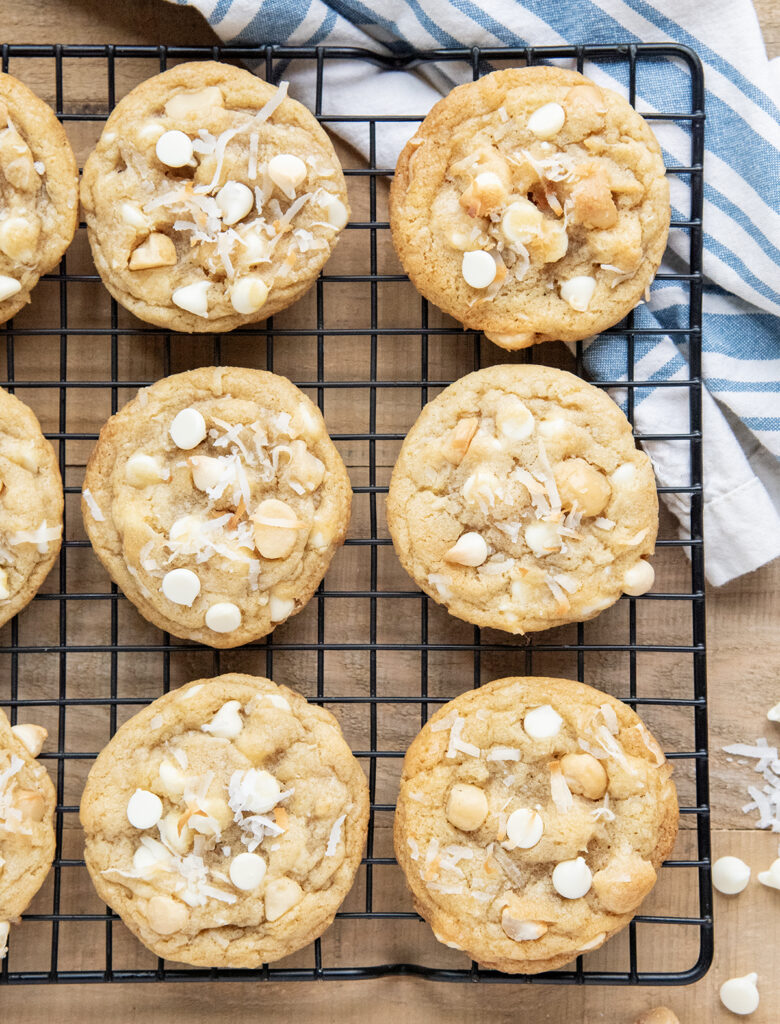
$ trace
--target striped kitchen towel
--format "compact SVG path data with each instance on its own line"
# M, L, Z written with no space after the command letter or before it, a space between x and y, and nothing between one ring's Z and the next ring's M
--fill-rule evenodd
M711 583L722 584L780 555L780 143L780 61L768 62L754 11L749 0L589 0L560 4L535 0L335 0L177 0L198 7L225 43L357 46L388 54L443 47L544 45L676 41L696 50L705 67L707 117L704 202L704 299L703 344L706 573ZM471 76L468 66L438 63L422 71L388 71L363 63L327 61L324 114L425 114L440 96ZM690 109L690 75L678 62L661 58L639 64L636 87L638 108L644 112ZM647 388L636 394L635 421L638 433L686 432L689 428L687 388ZM689 373L684 334L636 339L636 379L686 379ZM684 282L656 281L649 304L638 307L637 325L669 329L687 326L688 293ZM689 484L688 445L671 442L647 442L661 486ZM585 348L586 369L594 379L615 380L625 377L625 351L607 338L598 338ZM669 166L688 166L691 159L690 134L680 122L652 122ZM377 140L379 165L392 167L414 124L385 125ZM314 69L295 61L284 70L294 95L312 108L314 104ZM627 94L627 67L605 62L586 66L585 72L600 84ZM689 239L687 230L672 229L663 270L686 273ZM673 220L689 219L691 190L686 175L671 175ZM663 494L685 534L689 503L686 494ZM358 125L343 124L334 129L365 153L366 141Z

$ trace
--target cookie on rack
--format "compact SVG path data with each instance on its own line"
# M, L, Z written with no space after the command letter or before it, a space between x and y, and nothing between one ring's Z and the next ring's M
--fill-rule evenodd
M328 435L320 410L286 378L264 371L231 367L208 367L174 375L145 388L104 426L87 466L81 507L89 540L113 579L147 619L174 635L218 647L234 647L262 637L305 605L319 584L336 550L344 541L350 515L351 490L346 468Z
M30 294L41 276L55 268L73 238L78 222L78 167L64 129L49 106L20 81L8 74L0 73L0 323L7 321L30 301Z
M648 124L621 96L568 69L538 66L497 71L457 88L434 106L399 157L391 192L390 221L398 256L417 289L445 312L504 348L517 349L548 340L578 340L613 326L637 305L658 269L666 244L670 220L669 190L660 147Z
M51 444L44 438L38 421L32 410L12 394L0 388L0 625L4 624L32 600L55 562L60 549L63 524L63 488L56 457Z
M536 973L562 966L578 955L597 948L629 922L655 883L657 870L674 846L678 821L677 794L662 749L633 710L615 698L573 680L538 678L502 678L458 697L439 710L413 741L405 757L394 827L395 852L412 892L416 909L428 921L439 941L466 952L483 966L511 973Z
M315 940L329 925L353 883L366 837L369 805L366 777L350 750L333 715L289 689L263 678L233 674L190 683L161 697L124 724L99 755L87 779L79 813L86 835L86 864L98 893L142 942L160 957L206 967L256 967L282 958Z
M56 843L53 821L56 804L56 792L46 770L36 759L47 736L47 731L40 726L29 724L11 726L4 712L0 708L0 962L7 953L10 923L16 923L44 882L53 861Z
M278 88L237 67L215 62L183 63L142 83L117 104L83 170L81 193L93 258L105 285L116 300L141 319L164 328L186 332L221 332L264 319L292 304L312 285L350 218L343 172L330 140L308 109L287 95L287 82Z
M646 556L652 554L658 527L658 504L650 458L636 447L627 418L605 392L562 370L529 364L495 366L474 372L454 383L426 405L406 438L392 474L387 503L388 526L400 561L419 586L453 615L477 625L520 634L592 618L626 594L639 595L651 589L655 573Z

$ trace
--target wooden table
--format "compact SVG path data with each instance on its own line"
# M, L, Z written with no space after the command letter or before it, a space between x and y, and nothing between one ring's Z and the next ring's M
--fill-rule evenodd
M630 1023L640 1011L663 1002L675 1009L683 1023L734 1020L718 1002L717 989L725 978L758 970L762 1006L749 1020L769 1024L780 1016L780 894L754 883L741 896L731 899L716 895L716 954L712 971L694 986L669 990L441 985L407 978L392 978L370 982L279 984L122 985L75 988L69 986L0 989L0 1019L22 1024L39 1024L44 1020L91 1022L141 1020L154 1024L182 1019L192 1022L236 1022L258 1017L281 1020L296 1018L312 1022L353 1022L384 1019L491 1022L527 1020L572 1024ZM777 676L780 665L780 562L708 594L709 685L712 759L711 766L714 856L730 853L742 856L758 873L777 855L777 837L751 829L739 806L744 802L747 771L719 751L724 744L765 735L773 742L780 739L780 728L765 722L765 711L780 699ZM109 5L100 0L4 0L2 40L10 42L212 43L216 40L198 14L153 0ZM775 0L759 0L757 6L771 54L780 51L780 4Z

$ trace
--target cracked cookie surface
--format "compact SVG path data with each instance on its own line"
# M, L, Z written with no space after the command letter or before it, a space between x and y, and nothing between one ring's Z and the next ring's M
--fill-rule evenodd
M535 973L560 967L580 954L597 948L629 922L656 881L656 871L674 846L678 820L677 795L663 751L635 713L618 699L569 679L503 678L464 694L442 707L415 738L405 757L394 827L395 852L413 894L416 909L429 923L439 941L465 952L485 967L512 973Z
M460 379L427 404L404 441L392 474L387 503L388 526L401 564L423 590L455 616L478 625L520 634L591 618L626 594L640 595L651 588L655 573L645 557L653 553L658 526L658 504L650 458L635 446L630 425L619 408L604 392L567 372L539 365L489 366Z
M105 425L86 469L81 510L90 542L110 574L146 618L175 635L218 647L234 647L265 635L307 604L344 539L350 517L351 489L345 465L329 437L320 410L286 378L268 372L233 367L211 367L170 376L144 389Z
M44 728L28 724L11 726L4 712L0 708L0 961L4 958L7 948L10 924L19 918L45 881L55 853L55 835L53 822L56 803L56 792L45 768L36 759L47 734Z
M655 274L665 249L670 217L669 193L660 147L647 123L619 94L600 88L576 72L548 66L496 71L472 83L459 86L436 104L400 155L391 189L390 219L394 243L401 262L418 290L448 314L506 349L518 349L544 340L580 340L616 324L638 303Z
M159 698L123 725L97 758L86 783L80 813L86 836L85 861L99 896L115 909L134 934L158 956L199 966L254 967L277 960L313 941L328 927L353 882L365 841L368 816L368 787L364 773L345 742L335 717L294 691L259 677L230 673L213 679L197 680Z
M121 304L147 323L186 332L222 332L269 317L297 300L312 284L329 255L350 215L342 169L329 138L309 111L287 95L287 82L278 88L239 68L215 62L184 63L142 83L118 103L83 171L81 194L94 260L106 287Z
M63 521L63 488L56 457L51 444L44 438L38 421L33 411L13 395L0 388L0 625L4 624L32 600L54 564L60 549Z
M30 301L30 294L41 276L56 266L73 238L78 222L78 170L72 149L62 126L50 107L26 86L11 75L0 73L0 323L7 321Z

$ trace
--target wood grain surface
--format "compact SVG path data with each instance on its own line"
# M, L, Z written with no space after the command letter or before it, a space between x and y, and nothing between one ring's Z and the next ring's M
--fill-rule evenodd
M354 1024L385 1020L502 1022L533 1021L542 1024L630 1024L644 1010L663 1003L673 1008L683 1024L735 1020L718 1002L717 989L725 978L757 970L762 1004L750 1021L767 1024L780 1018L780 894L752 882L743 894L732 899L715 894L716 950L714 966L704 980L688 988L647 989L437 984L406 977L375 981L283 984L235 983L21 987L0 988L0 1021L28 1024L67 1022L237 1022L258 1019ZM723 744L762 736L780 742L780 728L765 721L766 710L780 699L780 562L708 593L708 621L711 771L714 855L741 855L758 873L777 856L778 837L753 830L740 810L752 772L721 752ZM108 4L101 0L3 0L2 40L9 42L213 43L216 39L197 13L153 0ZM422 923L404 922L402 928L379 927L368 939L389 958L422 956L429 962L463 965L457 954L443 954ZM50 378L59 343L55 335L16 345L16 378ZM100 380L107 371L108 352L86 334L69 342L68 370L72 378ZM690 945L690 937L643 934L641 967L679 965ZM104 742L107 724L100 709L85 709L69 721L70 749L94 750ZM88 942L63 928L61 967L92 967L102 963L102 925ZM693 875L679 869L651 898L654 912L690 912ZM331 431L365 431L365 415L346 390L328 397L327 415ZM163 373L153 344L120 347L121 375L149 378ZM70 549L68 583L83 590L105 587L105 577L91 551ZM81 287L69 315L71 324L105 323L106 296L98 284ZM69 397L67 430L90 432L111 412L88 400ZM58 672L57 659L38 655L33 670L19 669L29 696L49 692ZM84 694L105 669L105 659L86 656L72 663L68 694ZM25 613L23 629L56 639L56 602L40 601ZM756 5L771 56L780 50L780 4L775 0L759 0ZM100 908L83 870L69 878L62 908ZM367 373L365 343L347 339L339 347L340 372L355 378ZM70 616L70 642L107 636L108 624L97 613ZM93 73L86 64L68 69L68 93L86 106L95 102ZM689 577L683 554L667 548L658 562L665 586L681 587ZM337 559L328 585L346 588L363 569L357 548ZM303 345L291 356L281 346L274 369L299 376L313 365L314 349ZM42 930L31 924L17 932L13 941L45 966L49 957ZM172 371L209 359L209 348L199 340L184 340L175 344ZM115 955L128 965L147 966L155 962L117 925ZM49 430L57 428L57 393L37 388L26 395ZM419 391L400 400L378 429L404 430L412 420ZM645 628L683 637L675 610L658 601ZM660 657L642 668L656 693L676 691L674 674ZM143 656L119 664L119 692L138 693L145 666ZM285 680L306 689L310 663L290 655L277 661ZM359 443L340 444L355 483L366 483L366 457ZM416 722L399 714L380 741L400 748L414 733ZM92 442L68 443L69 483L78 484ZM209 654L175 661L175 683L209 671ZM381 351L383 376L401 373L412 353L400 340L394 352ZM340 247L335 258L339 274L365 267L365 249ZM81 161L96 137L94 125L67 126ZM76 803L88 762L73 762L66 780L66 802ZM459 352L440 349L431 354L442 374L463 372ZM73 815L66 820L64 855L80 858L80 833ZM71 272L92 270L82 232L68 260ZM358 687L366 666L341 660L328 668ZM151 635L139 617L129 614L121 622L125 635L143 641ZM690 723L665 719L665 739L684 745ZM252 362L241 342L224 340L224 361ZM358 744L366 723L358 715L341 717L349 740ZM406 898L393 881L377 880L378 898L392 902ZM288 323L304 327L314 310L305 299L290 311ZM360 294L345 295L344 318L361 324ZM381 585L407 583L388 553ZM364 630L358 606L337 623L340 630ZM389 822L378 822L376 854L389 852ZM69 536L82 537L76 502L69 497ZM608 665L587 661L588 681L595 682L613 671ZM328 941L349 946L367 938L342 929ZM25 79L45 95L51 80L31 69ZM397 448L389 444L379 455L380 472L387 474ZM693 835L684 829L675 856L694 852ZM444 664L432 674L447 695L447 674L456 666ZM459 627L443 615L433 619L444 637ZM567 669L551 657L534 666L539 673ZM366 522L367 504L357 501L355 530ZM409 667L391 658L383 668L401 676ZM379 254L386 270L395 265L390 249ZM605 959L626 953L614 939ZM357 195L352 205L365 215L365 195ZM301 616L297 627L305 632L315 623ZM673 528L666 516L661 535L670 536ZM502 671L498 658L484 669ZM119 91L131 84L120 76ZM691 785L682 772L681 789Z

